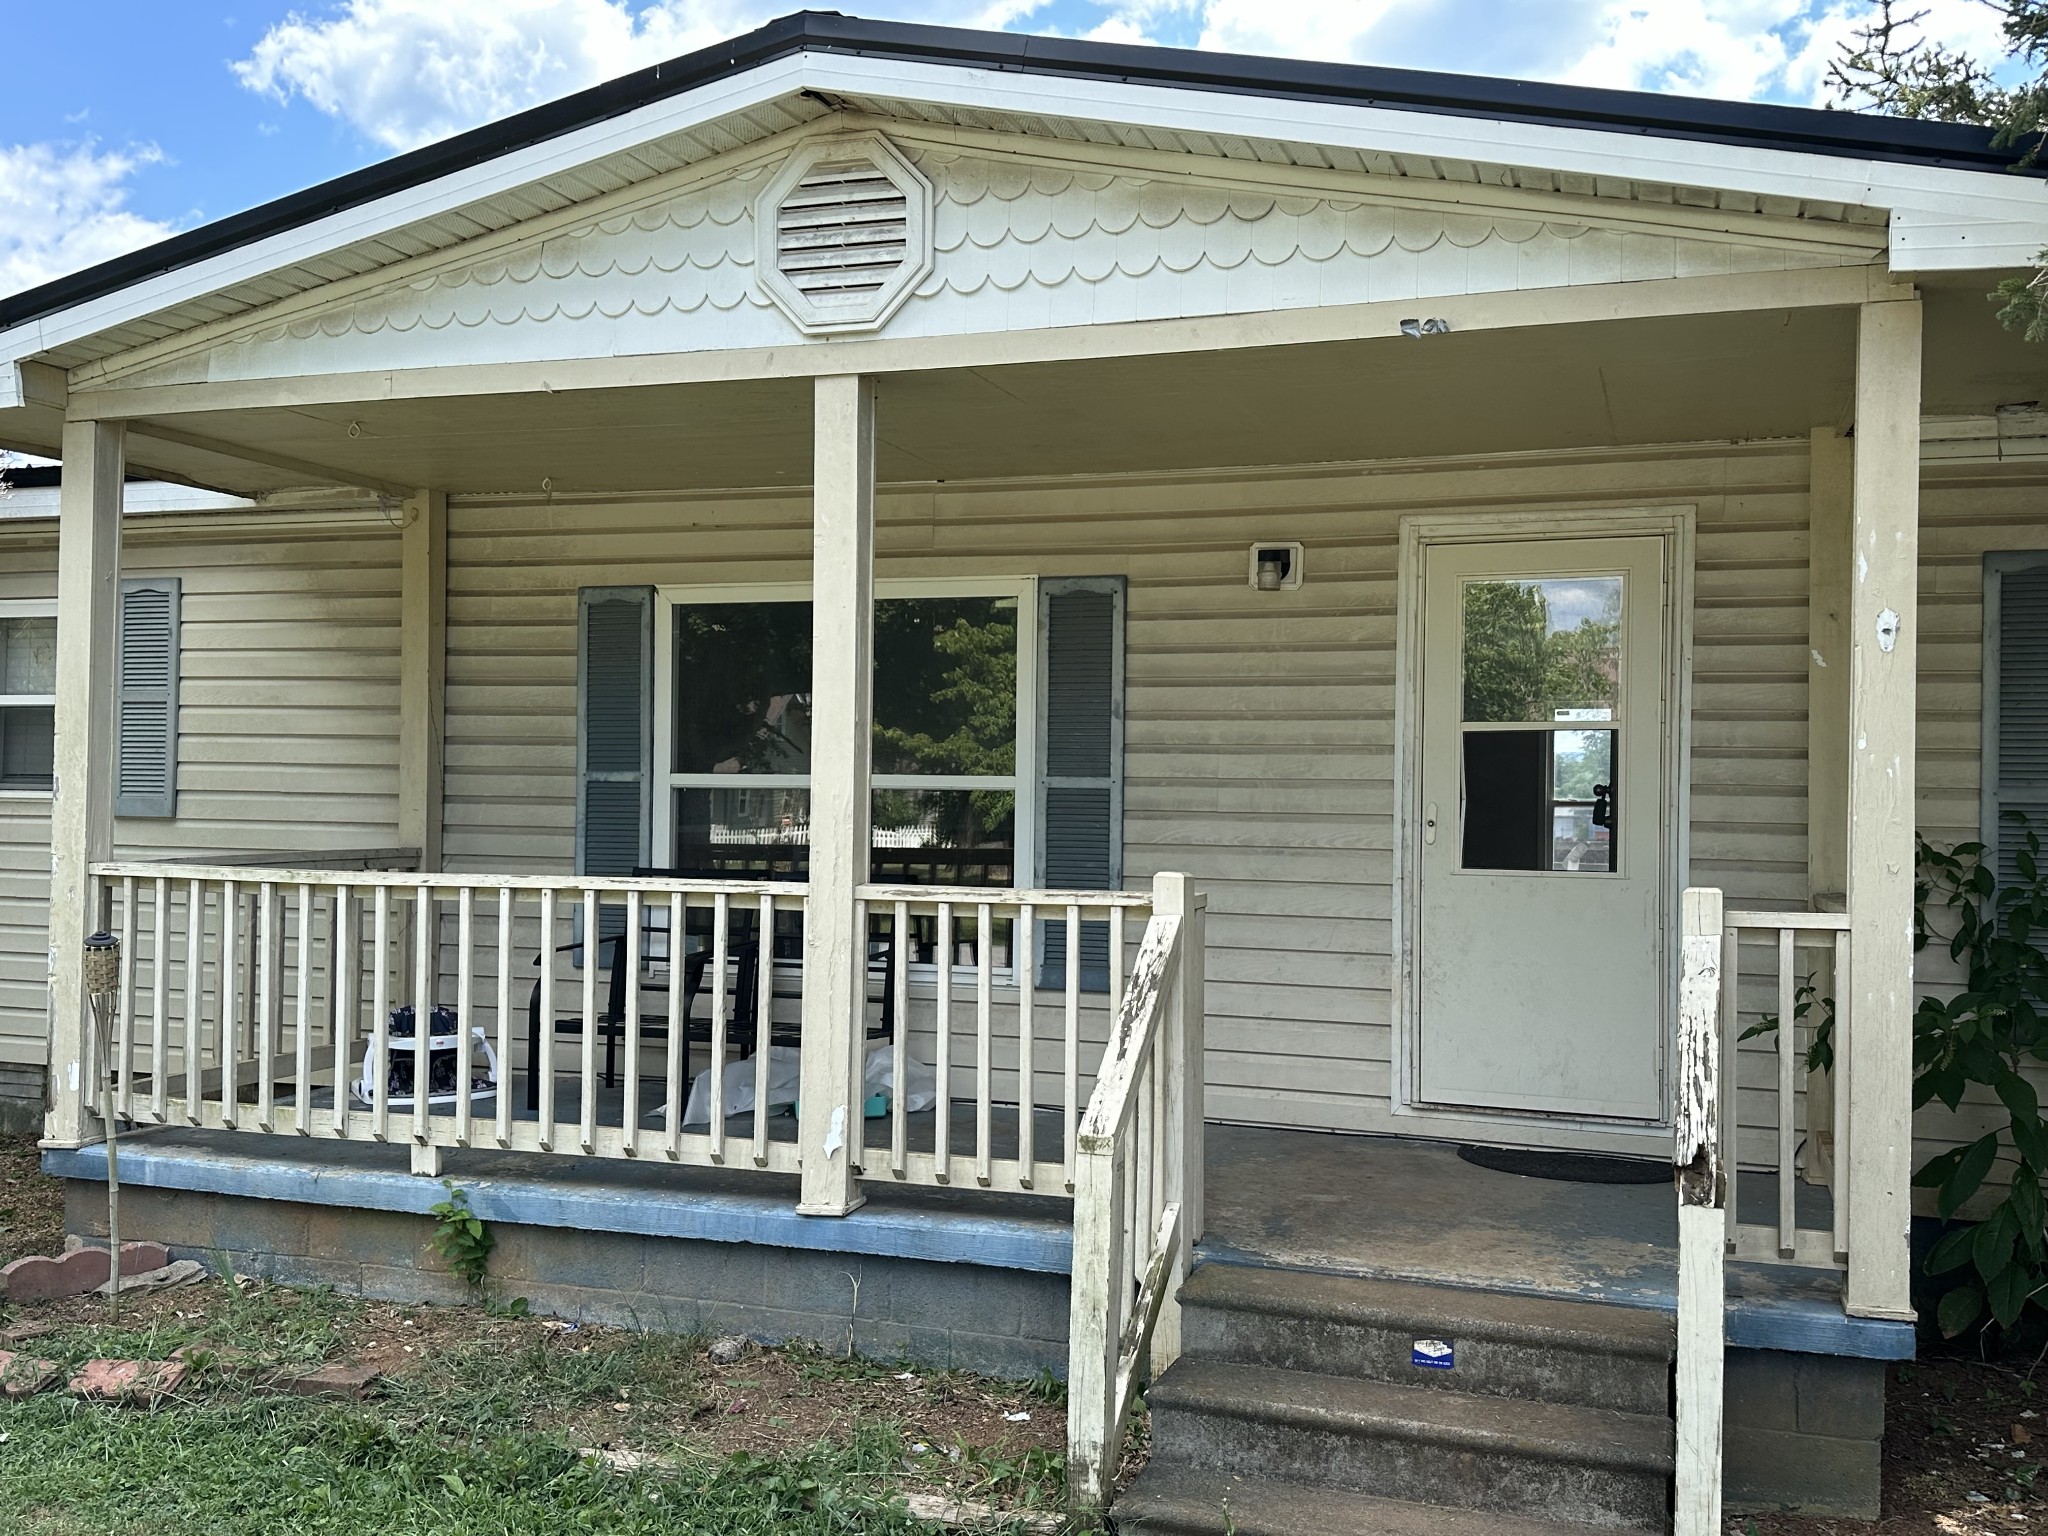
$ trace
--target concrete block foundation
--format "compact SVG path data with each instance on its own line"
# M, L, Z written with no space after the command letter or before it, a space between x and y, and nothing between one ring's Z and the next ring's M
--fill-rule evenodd
M574 1320L705 1335L745 1334L767 1341L802 1340L883 1360L1018 1379L1066 1369L1067 1279L1059 1274L909 1258L797 1250L764 1245L493 1222L492 1283L503 1298L524 1297L535 1312ZM176 1189L124 1187L123 1235L163 1241L174 1253L287 1284L318 1286L391 1301L460 1304L472 1298L431 1247L434 1219L413 1213L343 1208ZM104 1235L104 1187L75 1179L67 1185L67 1227L83 1235Z

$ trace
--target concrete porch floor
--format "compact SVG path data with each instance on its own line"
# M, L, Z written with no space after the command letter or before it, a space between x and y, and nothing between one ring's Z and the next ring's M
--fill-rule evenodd
M1667 1310L1676 1309L1676 1214L1671 1185L1581 1185L1499 1173L1462 1162L1451 1143L1214 1125L1208 1135L1206 1261L1352 1273ZM865 1182L867 1205L837 1221L796 1215L794 1179L752 1172L478 1150L450 1150L444 1169L488 1221L1065 1273L1072 1255L1065 1199ZM173 1130L138 1132L122 1143L123 1184L419 1215L444 1196L439 1181L410 1175L405 1146ZM1728 1268L1730 1345L1895 1360L1914 1354L1910 1325L1845 1317L1838 1272L1741 1263ZM103 1181L104 1148L46 1152L45 1169L64 1178ZM1746 1217L1763 1221L1776 1209L1772 1180L1744 1175L1740 1189ZM1826 1224L1826 1192L1801 1186L1801 1224ZM1014 1115L997 1139L1014 1145Z

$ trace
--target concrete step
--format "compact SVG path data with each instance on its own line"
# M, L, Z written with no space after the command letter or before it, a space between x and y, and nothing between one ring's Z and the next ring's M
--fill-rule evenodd
M1580 1405L1648 1415L1668 1415L1675 1325L1669 1316L1649 1310L1464 1290L1441 1286L1209 1262L1199 1266L1183 1288L1184 1352L1191 1357L1484 1395ZM1419 1340L1448 1341L1454 1346L1451 1369L1431 1369L1411 1363Z
M1255 1477L1154 1466L1147 1467L1115 1503L1112 1514L1120 1536L1586 1536L1587 1526L1373 1497L1356 1492ZM1650 1536L1650 1532L1611 1528L1604 1536Z
M1534 1402L1184 1357L1160 1377L1147 1395L1152 1415L1153 1462L1163 1467L1260 1476L1357 1491L1389 1499L1598 1526L1661 1529L1668 1526L1674 1431L1670 1419L1581 1406Z

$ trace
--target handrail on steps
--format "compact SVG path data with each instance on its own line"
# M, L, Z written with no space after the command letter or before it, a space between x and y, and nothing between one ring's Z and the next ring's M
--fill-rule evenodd
M1203 898L1191 891L1185 874L1161 874L1154 881L1153 907L1076 1140L1069 1378L1069 1499L1077 1513L1100 1511L1114 1494L1125 1428L1143 1380L1170 1364L1180 1353L1179 1293L1203 1227Z

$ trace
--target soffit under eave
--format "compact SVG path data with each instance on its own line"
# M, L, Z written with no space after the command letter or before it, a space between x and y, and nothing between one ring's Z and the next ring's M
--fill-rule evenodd
M1555 216L1597 218L1604 207L1613 216L1629 205L1818 224L1884 228L1885 211L1832 201L1769 197L1714 188L1565 173L1506 164L1361 152L1334 146L1108 123L1084 118L982 111L888 97L824 97L794 92L607 155L562 173L307 258L38 354L41 359L68 370L267 307L318 288L418 260L526 222L593 203L832 116L857 116L883 127L956 129L1066 147L1095 146L1113 161L1121 151L1191 157L1233 177L1271 167L1370 179L1360 191L1398 191L1402 184L1498 189L1505 193L1562 200Z

